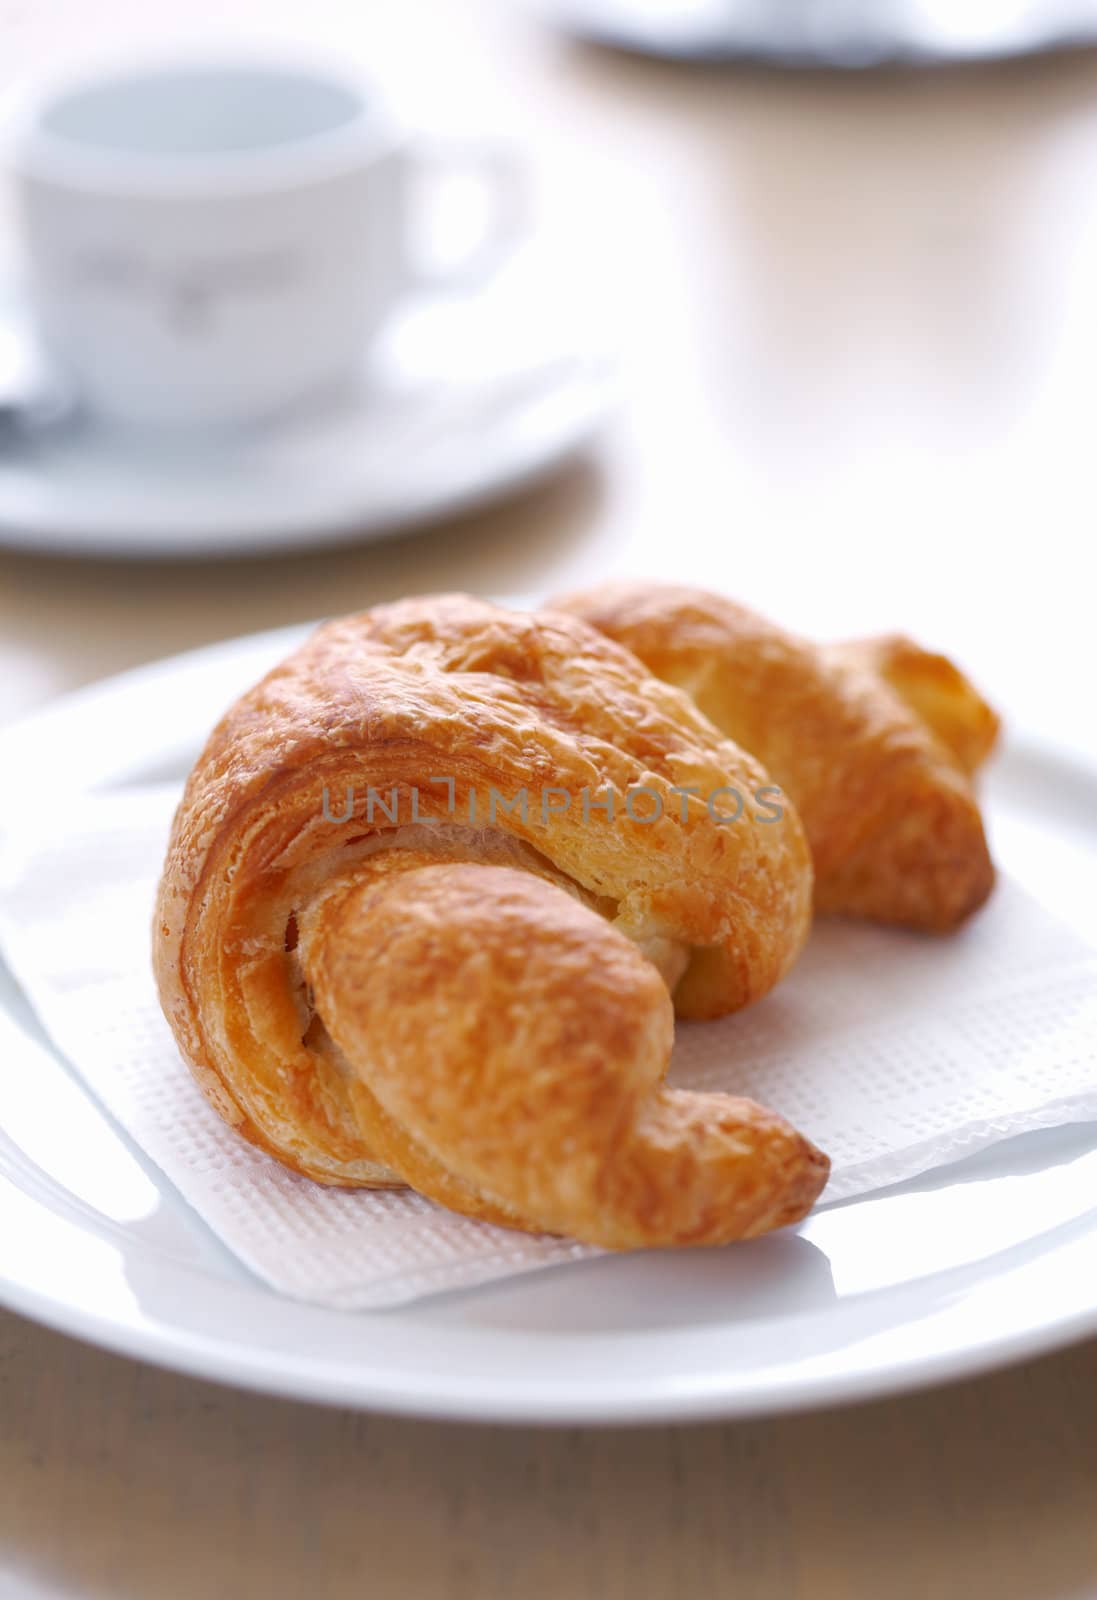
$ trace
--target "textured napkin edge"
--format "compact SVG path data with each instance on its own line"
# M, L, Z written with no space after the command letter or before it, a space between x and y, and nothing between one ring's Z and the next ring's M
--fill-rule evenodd
M1013 1138L1054 1128L1097 1122L1097 1090L1043 1102L993 1118L979 1117L959 1126L946 1137L934 1136L886 1157L871 1157L845 1168L831 1193L829 1185L815 1206L816 1212L906 1183L932 1172L945 1173L972 1156Z

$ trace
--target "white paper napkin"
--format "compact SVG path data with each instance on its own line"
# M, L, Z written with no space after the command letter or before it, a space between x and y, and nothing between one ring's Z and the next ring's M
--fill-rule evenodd
M596 1253L571 1241L522 1235L455 1216L409 1192L332 1191L295 1176L239 1140L207 1106L182 1063L157 1003L149 963L149 931L154 889L178 792L174 786L78 798L55 820L45 817L7 841L0 878L0 947L52 1039L94 1093L238 1258L275 1289L295 1297L347 1309L392 1305L440 1290L464 1287ZM1015 1133L1097 1117L1097 954L1073 929L1051 917L1018 885L1004 880L988 908L958 935L941 941L850 923L821 923L794 973L763 1003L721 1023L680 1026L671 1077L681 1084L732 1089L779 1109L831 1154L834 1171L823 1203L833 1203L929 1170Z

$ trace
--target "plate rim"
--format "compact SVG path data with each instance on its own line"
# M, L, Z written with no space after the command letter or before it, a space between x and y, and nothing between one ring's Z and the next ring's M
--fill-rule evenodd
M913 1355L867 1372L852 1370L797 1379L793 1368L780 1388L736 1386L734 1369L691 1392L653 1390L645 1378L641 1387L583 1396L489 1382L474 1388L464 1374L451 1385L401 1371L396 1385L383 1368L349 1383L342 1368L256 1359L254 1350L213 1338L178 1340L159 1330L141 1329L89 1313L73 1313L70 1305L0 1279L0 1306L27 1319L116 1355L220 1386L307 1403L436 1422L496 1424L520 1427L624 1427L749 1420L865 1404L983 1376L1071 1346L1097 1334L1097 1303L1058 1318L926 1356ZM393 1313L324 1311L325 1316L388 1317ZM450 1338L452 1330L438 1325L438 1340ZM265 1299L282 1301L274 1291L265 1291Z

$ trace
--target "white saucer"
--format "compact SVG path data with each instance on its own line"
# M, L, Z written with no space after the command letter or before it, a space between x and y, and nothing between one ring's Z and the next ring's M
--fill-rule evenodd
M860 1400L982 1371L1097 1333L1097 1125L1065 1127L1017 1138L905 1184L816 1212L799 1230L723 1250L607 1256L384 1312L350 1313L289 1301L268 1290L228 1255L182 1199L64 1066L7 973L0 972L0 1303L78 1337L204 1378L345 1406L484 1421L613 1423L745 1416ZM226 642L91 686L0 732L0 769L35 780L6 787L0 813L60 788L78 805L79 791L182 777L223 705L300 641L303 628ZM989 775L988 800L996 852L1003 865L1054 911L1097 935L1097 761L1012 739Z
M895 62L937 62L993 60L1093 42L1097 20L1091 0L1015 0L1008 6L957 6L949 0L921 0L915 5L887 6L852 0L841 6L759 5L756 0L526 0L541 14L583 36L646 54L693 60L751 59L842 68L860 68Z
M351 394L224 440L180 443L132 434L84 419L29 433L5 429L0 440L0 544L36 551L94 555L166 557L229 555L383 538L492 500L534 482L590 441L613 399L612 363L558 273L534 252L475 294L415 300L395 319ZM23 327L18 301L9 294L0 306L8 334Z

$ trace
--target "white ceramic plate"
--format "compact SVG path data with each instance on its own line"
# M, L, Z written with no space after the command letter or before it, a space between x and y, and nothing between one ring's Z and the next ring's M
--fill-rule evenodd
M0 545L69 554L156 557L235 555L385 538L470 509L531 485L589 443L613 404L614 366L594 325L597 309L554 257L531 249L479 292L418 298L395 317L379 348L362 367L359 384L341 400L229 436L186 444L81 420L27 432L4 426L0 432ZM10 290L0 294L0 373L34 355L18 297Z
M607 1423L747 1415L864 1398L975 1372L1097 1332L1097 1128L1078 1126L1012 1141L924 1179L819 1213L797 1231L722 1250L601 1258L384 1313L341 1313L287 1302L237 1265L54 1055L14 985L0 972L0 1285L7 1305L79 1337L199 1376L307 1399L423 1415L489 1420ZM0 735L5 808L18 807L78 771L89 788L182 775L217 712L301 637L297 629L236 641L143 669L73 695ZM1097 764L1016 741L1005 751L989 782L995 848L1004 864L1051 904L1097 931Z

